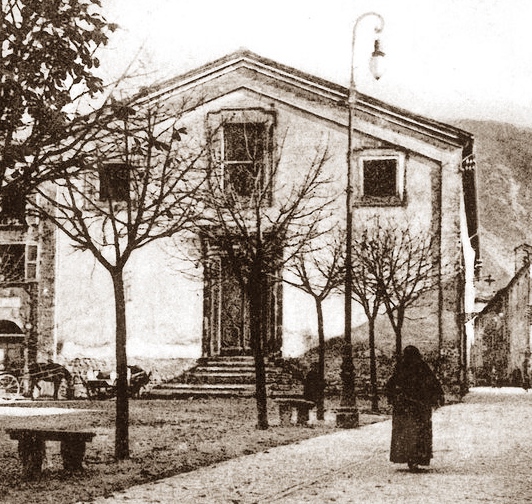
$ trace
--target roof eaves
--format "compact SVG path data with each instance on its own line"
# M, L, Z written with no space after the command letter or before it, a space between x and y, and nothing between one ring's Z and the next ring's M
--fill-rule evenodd
M297 86L304 90L318 95L324 98L337 102L345 101L347 97L347 91L344 87L266 59L247 51L239 51L194 70L160 84L142 89L135 100L139 103L155 100L178 89L185 89L192 86L197 82L203 79L212 79L231 70L245 67L265 75Z
M464 147L471 144L473 140L473 135L465 130L413 113L405 109L391 105L374 98L367 95L360 95L359 103L370 111L387 116L389 120L405 126L411 129L421 128L427 131L430 135L439 138L443 138L452 143Z
M246 49L242 49L237 51L190 71L156 85L144 88L136 95L134 101L141 103L154 100L179 88L185 88L193 86L197 81L243 66L257 71L265 75L285 81L337 103L344 103L347 107L348 93L348 88L256 54ZM371 114L380 116L398 125L414 131L421 131L431 137L455 145L464 147L472 143L473 137L470 133L450 125L436 121L395 106L390 105L367 95L359 94L357 108L362 111Z

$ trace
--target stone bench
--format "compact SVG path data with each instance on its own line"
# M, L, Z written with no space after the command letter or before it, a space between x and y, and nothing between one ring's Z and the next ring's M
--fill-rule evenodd
M85 444L93 439L96 433L79 431L48 430L25 428L11 428L6 430L12 440L18 440L18 452L22 465L23 479L34 479L40 477L42 470L42 466L46 451L46 441L58 441L61 443L60 448L64 469L70 472L78 471L82 471L82 463L85 452Z
M339 407L334 410L336 414L336 423L337 427L350 429L355 428L359 426L359 412L355 406L345 406L343 407Z
M279 407L280 426L287 426L291 425L291 419L293 410L296 410L297 418L296 425L306 425L309 419L309 410L313 408L316 404L312 401L309 401L301 397L277 397L275 400Z

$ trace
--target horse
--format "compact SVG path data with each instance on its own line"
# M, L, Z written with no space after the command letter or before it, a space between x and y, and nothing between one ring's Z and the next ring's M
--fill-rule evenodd
M40 393L41 389L37 382L41 381L52 382L54 386L53 399L57 400L62 381L65 380L67 384L67 397L68 399L72 398L73 392L73 378L70 372L62 365L52 362L45 363L31 363L28 368L30 381L30 394L33 399L33 390L37 388Z

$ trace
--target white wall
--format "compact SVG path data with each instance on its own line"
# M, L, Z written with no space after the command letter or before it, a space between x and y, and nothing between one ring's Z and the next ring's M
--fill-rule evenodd
M134 253L127 267L126 282L130 284L127 305L129 354L157 357L199 357L201 352L202 316L202 269L193 270L197 280L190 279L190 265L171 257L156 243ZM109 275L88 252L73 251L64 235L59 234L56 304L57 341L63 345L64 356L88 356L92 353L105 352L114 355L114 309L112 287ZM284 139L279 178L279 197L308 170L318 148L328 148L327 174L336 181L330 192L339 194L333 218L343 221L345 213L345 201L347 130L334 120L325 120L288 105L286 101L278 101L272 104L277 113L276 133ZM407 207L390 207L383 210L388 215L417 220L423 230L430 227L433 201L431 178L438 167L437 163L417 155L408 155L406 161ZM311 297L291 287L284 286L283 324L284 338L283 352L287 355L295 355L301 352L308 341L307 335L317 335L315 306ZM188 129L186 140L201 145L204 141L205 118L209 110L215 111L222 108L255 107L271 108L273 99L249 91L239 90L212 101L187 114L180 123ZM343 334L343 296L325 302L325 330L327 338ZM362 220L384 209L362 208L357 211L356 217ZM354 304L353 324L358 325L364 321ZM179 273L186 268L187 274Z
M196 357L200 355L202 311L202 284L191 280L180 271L191 268L190 264L182 264L178 259L172 258L157 244L152 244L134 253L126 267L126 308L129 356L160 357ZM114 357L115 318L113 289L109 273L87 252L72 251L65 236L60 234L58 251L60 255L57 277L56 312L57 340L63 347L62 355L67 358L80 357Z

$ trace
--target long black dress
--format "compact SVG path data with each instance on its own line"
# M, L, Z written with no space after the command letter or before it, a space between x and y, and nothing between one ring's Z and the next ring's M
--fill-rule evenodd
M411 468L417 465L429 465L432 454L432 407L443 404L444 394L441 385L430 368L422 359L418 349L413 346L409 346L404 349L402 359L386 386L388 400L393 406L391 447L390 454L390 460L395 463L408 463Z

